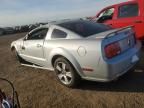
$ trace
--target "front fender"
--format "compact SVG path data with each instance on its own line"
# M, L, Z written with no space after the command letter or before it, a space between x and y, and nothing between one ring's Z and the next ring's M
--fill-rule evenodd
M53 57L59 55L64 57L70 61L80 76L84 76L82 69L80 65L76 59L70 52L63 48L55 48L57 49L53 49L50 53L50 57L49 55L48 61L49 59L51 63L50 63L52 67L52 61Z

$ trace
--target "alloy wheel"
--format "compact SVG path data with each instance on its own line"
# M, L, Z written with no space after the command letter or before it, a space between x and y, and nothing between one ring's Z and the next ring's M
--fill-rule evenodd
M71 83L72 79L72 74L71 69L68 64L67 64L63 62L57 62L56 67L56 69L57 75L59 79L63 84L67 85Z

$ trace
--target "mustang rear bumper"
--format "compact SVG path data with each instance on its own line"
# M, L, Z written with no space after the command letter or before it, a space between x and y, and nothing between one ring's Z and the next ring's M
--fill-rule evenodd
M94 76L88 77L84 77L84 79L89 80L103 82L109 82L116 79L126 73L131 69L134 69L136 64L139 60L140 59L140 55L141 43L137 43L135 47L126 52L118 57L117 57L112 60L105 61L101 61L100 69L101 69L99 73L98 71L98 74Z

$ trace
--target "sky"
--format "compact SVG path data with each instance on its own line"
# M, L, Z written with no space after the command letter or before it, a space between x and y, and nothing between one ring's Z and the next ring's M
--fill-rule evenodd
M121 2L128 1L126 0L0 0L0 25L1 27L6 26L14 26L19 25L30 24L38 22L46 22L56 20L71 18L75 18L92 16L96 15L97 12L101 9L107 6Z

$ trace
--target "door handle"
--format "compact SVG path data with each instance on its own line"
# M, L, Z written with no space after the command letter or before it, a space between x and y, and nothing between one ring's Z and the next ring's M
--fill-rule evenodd
M138 20L136 21L134 22L136 23L142 23L142 21Z
M38 48L42 47L42 45L38 44L37 45Z

